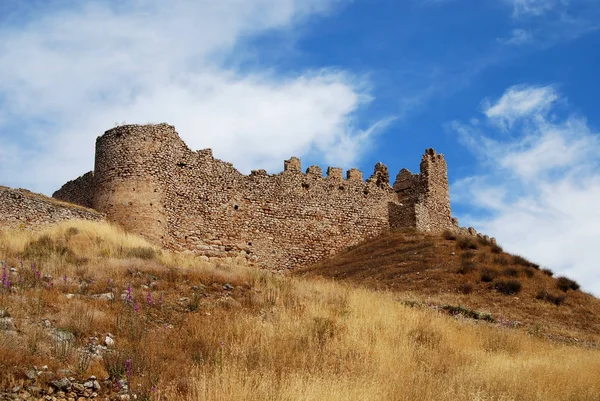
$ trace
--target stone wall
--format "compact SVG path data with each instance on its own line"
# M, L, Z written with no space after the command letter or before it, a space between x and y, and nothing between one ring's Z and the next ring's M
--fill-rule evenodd
M89 208L93 208L93 197L95 189L94 172L88 172L82 176L63 185L60 190L55 192L53 195L54 198L77 204Z
M0 228L20 228L35 229L47 224L73 219L102 220L104 217L101 213L75 205L71 205L22 189L13 189L0 186Z
M273 268L290 268L312 263L391 228L414 227L424 231L438 232L452 225L450 213L446 165L442 156L429 149L423 157L420 174L415 175L404 169L398 176L394 186L390 186L388 168L379 162L370 177L364 182L362 172L356 169L348 170L345 179L341 168L329 167L324 178L320 166L311 166L303 172L300 159L294 157L284 162L284 171L273 176L260 169L244 176L230 164L214 158L210 149L193 152L181 140L173 127L167 124L151 125L129 125L111 129L97 139L95 170L65 185L54 195L65 200L90 205L127 229L140 234L158 244L177 250L189 250L208 255L245 255Z

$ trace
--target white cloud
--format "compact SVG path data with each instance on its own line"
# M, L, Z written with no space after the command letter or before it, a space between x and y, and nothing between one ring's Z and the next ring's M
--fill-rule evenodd
M493 105L488 101L484 102L484 114L490 119L506 127L510 128L514 122L520 119L527 118L544 116L549 109L558 97L553 87L549 86L540 87L530 86L513 86L507 90L499 100Z
M477 126L455 122L450 126L460 135L464 144L478 143L483 145L471 149L478 152L480 162L476 175L455 182L452 187L453 201L471 207L471 213L459 217L463 222L498 238L499 242L509 251L522 254L551 268L556 272L573 277L586 289L600 296L600 272L597 265L596 247L600 237L600 209L596 206L600 195L600 160L596 157L600 152L600 133L593 131L584 118L572 115L560 120L547 118L548 107L526 107L530 123L513 130L508 137L503 130L499 132L493 116ZM545 102L540 102L539 87L521 87L518 92L514 87L508 89L503 98L506 110L519 109L521 104L538 105ZM513 99L516 104L509 104L508 99ZM553 95L558 99L558 94L552 90Z
M533 15L535 16L543 14L548 11L551 10L559 4L565 2L565 0L503 0L513 6L513 14L516 18L522 15Z
M385 125L384 120L371 127L353 126L353 114L370 102L365 80L342 71L326 69L284 74L271 70L245 72L225 65L224 60L252 54L250 48L243 45L249 37L275 29L291 29L300 20L329 10L340 0L254 0L150 1L131 0L112 4L86 1L70 9L54 9L33 17L18 27L0 28L0 105L3 115L0 125L0 147L11 150L11 157L0 155L0 179L4 184L23 186L48 193L56 189L64 182L93 168L94 138L117 122L140 123L165 121L175 125L182 137L192 149L213 147L217 157L233 162L236 167L247 173L251 168L265 168L279 172L284 159L292 155L316 154L332 163L348 166L358 158L373 135Z
M533 35L528 31L524 29L512 29L510 36L506 38L502 38L497 41L504 44L509 45L519 46L531 43L533 40Z

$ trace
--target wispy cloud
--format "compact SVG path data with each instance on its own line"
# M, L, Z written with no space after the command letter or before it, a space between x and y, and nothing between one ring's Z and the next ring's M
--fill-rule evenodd
M499 100L484 109L485 120L474 123L453 122L450 126L479 158L478 173L453 183L453 200L471 208L471 213L459 217L466 222L491 235L495 235L507 250L523 254L548 266L562 274L567 274L577 279L585 289L600 295L600 272L597 267L596 245L600 239L600 210L596 207L600 189L600 160L596 157L600 150L600 134L589 127L585 118L573 114L561 119L552 115L553 103L562 98L553 86L521 86L509 88ZM514 122L509 134L498 128L497 119Z
M241 46L251 36L272 30L293 29L299 21L330 11L340 0L264 0L178 1L156 0L144 2L135 0L123 2L49 2L41 12L18 8L12 18L20 23L4 24L0 31L0 147L0 178L3 184L25 186L48 193L69 179L92 168L95 137L116 123L141 123L166 121L175 125L185 141L193 148L213 147L217 156L232 162L246 173L253 167L279 171L283 158L310 153L336 164L349 165L355 161L387 120L375 123L372 127L355 125L353 117L356 111L367 106L371 100L365 78L333 69L309 70L290 75L273 70L254 70L250 72L227 67L223 60L235 57L234 51L250 51Z
M510 128L514 122L520 119L544 116L558 97L553 87L514 86L508 89L501 98L491 105L489 100L484 101L484 114L491 120L506 128Z
M553 9L558 5L568 3L564 0L502 0L512 5L513 9L513 16L518 17L524 15L541 15L548 11Z
M527 30L523 29L513 29L508 37L498 39L499 42L503 44L510 45L519 46L532 43L534 40L532 33Z

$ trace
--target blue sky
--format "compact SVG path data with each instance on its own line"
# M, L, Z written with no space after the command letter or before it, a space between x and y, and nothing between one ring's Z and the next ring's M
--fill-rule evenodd
M311 164L359 167L369 176L376 162L383 161L394 176L403 166L417 172L421 154L429 146L446 155L449 167L453 211L462 224L497 237L507 250L520 253L579 280L585 289L600 295L600 273L594 249L600 239L600 162L600 116L597 111L600 100L600 4L595 0L353 0L150 0L43 0L0 0L0 184L50 194L66 181L93 169L94 138L118 123L170 122L192 149L213 148L215 156L231 162L243 172L264 167L274 174L281 170L284 158L301 156L304 168Z

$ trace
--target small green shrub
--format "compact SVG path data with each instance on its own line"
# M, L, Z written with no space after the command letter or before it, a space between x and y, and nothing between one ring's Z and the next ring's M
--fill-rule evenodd
M580 285L576 282L566 277L558 277L557 280L557 287L561 290L565 292L570 289L575 291L579 289Z
M469 260L473 259L476 255L476 253L472 251L466 251L461 253L461 259L464 260Z
M49 235L42 235L37 239L29 242L26 246L23 252L23 258L33 260L41 260L46 259L53 255L70 258L75 257L73 251L63 244L55 242Z
M448 305L443 305L440 309L446 310L450 315L454 316L463 315L463 316L477 320L481 320L491 322L495 322L495 320L490 313L482 312L478 312L462 306Z
M516 280L508 280L506 281L499 281L495 283L494 288L499 292L505 295L514 295L520 292L522 287L520 282Z

